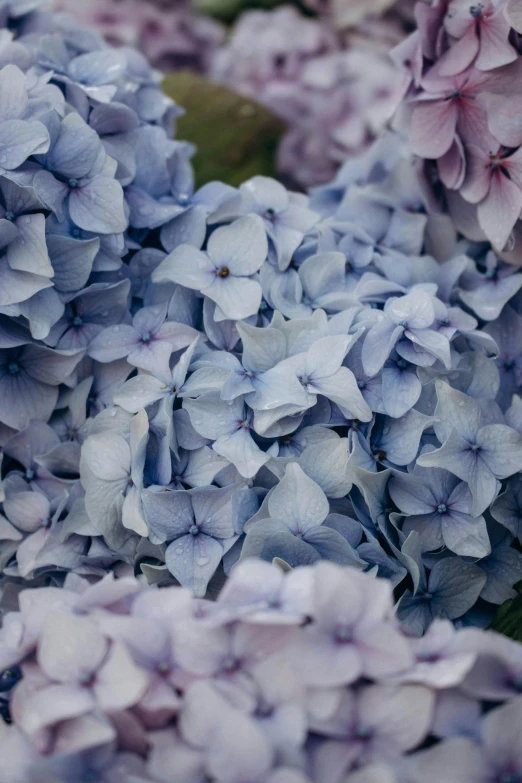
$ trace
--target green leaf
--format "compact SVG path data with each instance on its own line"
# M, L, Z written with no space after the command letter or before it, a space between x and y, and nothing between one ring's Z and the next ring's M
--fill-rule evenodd
M495 631L517 641L522 642L522 593L518 596L505 602L500 607L493 622L490 626L490 630Z
M163 85L166 93L187 111L177 122L177 137L194 143L198 150L192 161L194 166L197 187L214 179L236 186L256 174L274 177L276 165L276 154L279 141L285 130L284 124L266 108L236 93L225 86L214 83L198 74L188 70L167 74Z

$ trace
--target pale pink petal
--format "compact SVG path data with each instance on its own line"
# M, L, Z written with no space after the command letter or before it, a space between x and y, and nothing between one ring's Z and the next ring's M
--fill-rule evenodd
M477 146L470 144L467 148L467 160L466 177L463 185L460 190L460 193L465 200L471 203L477 203L484 199L488 193L492 176L489 155Z
M479 52L480 43L474 25L470 25L466 33L455 43L450 48L439 61L439 65L437 69L441 76L451 76L461 73L471 65Z
M447 153L438 159L438 168L440 179L447 188L454 190L458 190L461 186L464 180L465 174L465 159L463 146L458 136L456 136L454 141Z
M500 251L505 246L510 234L518 219L522 208L522 192L517 185L497 170L491 181L489 193L485 199L478 205L478 218L481 226L491 243Z
M486 237L477 219L477 206L469 203L463 199L459 192L448 190L446 194L449 215L456 229L467 238L473 241L485 241Z
M516 95L508 97L502 95L492 94L487 94L483 98L487 108L487 113L488 125L491 132L498 140L502 144L509 147L518 147L522 142L522 96Z
M460 136L465 144L473 144L478 146L488 152L498 146L498 142L491 133L488 132L486 108L481 100L477 100L478 90L468 82L465 87L461 96L458 100L459 114L457 129Z
M95 703L90 691L71 684L52 684L46 687L36 689L30 684L23 681L14 692L11 704L11 713L16 724L21 730L30 735L54 724L88 713L94 708Z
M489 17L483 16L481 20L480 31L480 50L474 65L481 71L488 71L508 64L517 60L517 53L508 40L510 29L509 23L503 14L501 9Z
M505 15L507 19L510 24L517 32L522 33L522 5L520 4L520 0L509 0L505 9Z
M410 127L410 145L413 153L427 159L438 159L449 150L454 140L458 116L458 108L456 102L452 100L420 103L416 106L413 112Z
M40 637L37 656L39 664L47 676L58 682L81 681L83 677L92 674L102 662L108 647L108 641L98 629L95 623L90 619L57 609L48 614Z
M146 690L148 683L148 679L144 671L138 668L124 646L114 642L107 658L102 668L98 671L93 688L98 702L103 709L111 711L125 709L137 703Z
M504 168L506 168L509 173L511 180L522 190L522 147L514 153L503 160L502 164Z

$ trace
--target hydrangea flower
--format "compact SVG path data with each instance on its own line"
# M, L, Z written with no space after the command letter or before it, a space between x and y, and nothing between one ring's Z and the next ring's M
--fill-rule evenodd
M512 14L513 3L487 2L471 6L460 0L452 0L443 11L433 3L428 12L423 6L418 13L420 31L397 48L395 60L407 68L409 85L407 96L411 110L404 113L402 119L411 132L411 150L430 162L425 165L432 168L431 181L437 184L439 195L445 192L447 206L460 232L474 241L485 236L499 252L504 250L516 260L519 256L519 247L513 248L513 239L518 236L520 205L517 169L518 151L521 142L519 100L512 74L516 72L518 57L516 22ZM440 211L437 194L431 208ZM440 46L432 45L438 39Z
M209 487L203 487L199 489L167 491L152 487L143 494L144 512L149 530L149 535L153 543L161 543L170 542L165 553L167 567L182 585L192 589L196 595L201 597L205 595L208 583L222 559L224 552L232 546L237 536L231 517L231 504L234 486L221 489Z
M230 225L219 228L210 236L206 252L195 250L192 246L181 245L168 256L154 272L152 278L154 282L174 282L202 293L216 303L218 310L216 320L242 320L256 313L260 306L262 293L259 284L253 277L260 269L268 254L267 241L261 220L253 216L247 216L237 220Z
M287 572L261 561L246 561L235 569L216 601L196 598L180 586L157 589L130 577L103 579L95 585L77 575L68 575L63 586L21 590L18 610L7 611L0 634L1 708L12 724L0 722L0 750L6 751L3 773L6 783L30 783L35 780L164 781L166 772L179 781L213 779L221 783L310 783L314 780L396 781L403 770L414 783L439 779L441 768L450 777L457 769L463 780L507 779L518 773L521 698L512 673L521 670L522 646L488 631L454 629L448 621L436 622L423 640L415 640L401 628L394 611L390 582L346 568L324 563ZM203 495L177 493L197 507ZM170 496L165 512L176 493L150 492L149 498ZM160 527L168 536L169 513Z
M425 467L444 467L467 483L473 496L472 513L481 514L489 504L496 493L497 479L506 478L522 469L522 440L518 432L503 424L482 424L482 417L479 406L473 399L439 381L437 385L437 402L436 415L439 420L435 425L435 432L442 445L440 449L423 455L418 459L418 464Z
M291 462L286 469L285 475L268 496L265 515L261 509L257 516L257 521L247 524L247 534L242 550L242 558L256 556L269 561L277 557L292 566L310 564L322 557L341 563L356 564L360 561L349 542L335 527L336 518L331 524L328 514L329 508L327 499L321 488L305 474L300 466Z
M382 46L373 30L361 30L345 43L327 18L313 20L305 17L291 6L270 10L255 10L241 14L227 43L218 50L211 63L210 75L241 93L266 105L288 123L289 129L278 149L278 167L283 176L302 187L321 184L333 177L342 161L357 157L380 132L392 115L403 92L400 74L387 55L387 42ZM393 43L401 39L404 33L399 32Z
M55 8L72 14L84 24L98 28L107 40L116 46L131 46L140 49L154 66L163 70L172 70L184 67L206 70L214 50L221 43L223 32L220 26L206 17L195 13L189 0L170 2L146 2L142 0L128 0L117 2L113 0L87 0L80 8L71 0L57 0Z
M517 367L521 277L479 232L464 240L448 217L434 212L429 188L420 185L403 139L390 132L366 155L345 165L331 184L298 196L273 181L255 177L236 189L215 182L194 191L189 160L191 148L171 137L177 108L161 96L154 71L127 46L115 51L68 19L33 10L16 19L6 10L13 81L22 96L13 121L42 124L50 143L1 176L3 301L0 307L0 422L0 560L3 609L21 608L2 623L0 669L20 666L22 681L0 706L14 720L13 739L26 777L95 773L109 778L116 766L155 783L165 769L189 769L193 779L276 781L353 778L385 764L399 777L404 754L415 754L427 738L445 737L481 722L484 696L472 672L481 654L463 631L448 632L436 621L485 627L522 578L519 519L522 422ZM500 700L514 697L519 659L493 638L486 665L503 676ZM92 208L94 224L88 229L89 197L101 183L110 179L116 213ZM70 613L82 644L59 650ZM395 733L392 714L404 716L405 734ZM123 213L125 227L101 226ZM91 670L83 670L92 643Z

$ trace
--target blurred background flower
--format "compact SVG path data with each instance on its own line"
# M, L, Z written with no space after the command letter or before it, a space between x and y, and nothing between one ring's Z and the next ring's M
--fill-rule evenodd
M56 0L54 8L73 14L78 21L95 26L112 45L137 47L145 54L153 66L165 71L182 68L204 71L210 66L215 50L223 41L224 31L221 25L204 15L195 13L191 0L84 0L80 3L75 0Z
M233 96L217 89L202 91L201 81L186 73L181 80L170 78L166 90L187 109L190 117L204 119L206 139L209 126L221 144L202 160L195 159L196 176L201 182L218 177L236 185L246 174L236 175L256 154L257 173L276 174L292 187L305 188L329 181L344 161L360 155L388 123L404 91L402 72L388 56L388 50L400 43L413 28L413 0L373 0L369 3L349 0L306 0L302 3L281 5L277 0L150 0L84 0L79 7L75 0L56 0L55 7L78 15L81 21L95 26L113 44L139 47L155 67L166 72L196 71L232 90ZM230 103L242 108L243 118L249 115L256 121L230 124ZM195 141L193 120L187 131L181 118L179 132ZM259 112L259 103L270 113Z

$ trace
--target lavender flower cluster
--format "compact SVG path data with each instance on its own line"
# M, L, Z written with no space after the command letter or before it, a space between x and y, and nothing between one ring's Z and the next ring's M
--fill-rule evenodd
M217 47L223 42L224 30L218 23L203 15L195 13L191 0L80 0L54 0L53 8L70 13L81 23L95 27L113 46L130 46L139 49L154 67L166 71L188 68L206 72Z
M518 0L492 0L471 4L465 0L452 0L447 4L418 4L416 11L418 30L395 50L395 59L409 70L410 82L401 124L409 128L411 151L426 161L425 170L426 179L433 191L433 209L448 210L460 232L474 241L489 240L496 249L520 264L522 192L522 120L520 84L522 22Z
M404 90L402 69L396 67L388 55L388 49L403 39L404 31L392 22L375 23L370 29L346 38L339 34L329 19L308 19L290 5L271 11L248 11L240 16L227 43L218 50L211 64L210 75L241 93L266 105L287 123L289 130L282 141L278 153L278 171L289 181L305 188L329 181L344 161L361 154L384 128L396 109ZM362 16L363 5L347 3L344 8L358 11L357 17ZM380 42L383 30L386 34L384 42Z
M456 631L448 620L436 620L423 640L413 640L402 631L393 612L390 582L327 563L283 573L276 565L252 561L238 567L215 602L195 599L184 588L147 588L132 578L113 580L108 576L95 586L77 576L68 576L62 590L51 587L22 591L19 612L7 613L1 635L0 666L8 666L1 680L5 713L10 712L12 726L0 726L3 783L197 783L210 780L216 783L410 783L516 781L522 774L522 646L495 634L473 629Z

